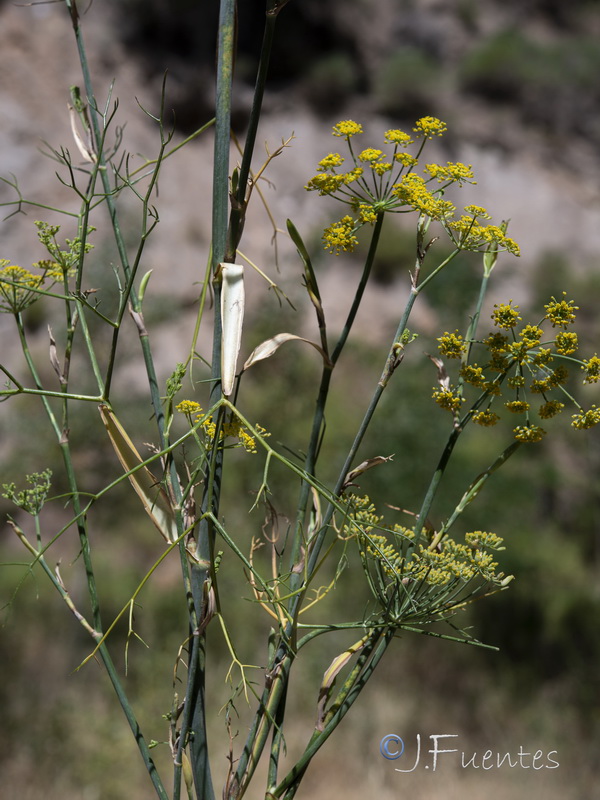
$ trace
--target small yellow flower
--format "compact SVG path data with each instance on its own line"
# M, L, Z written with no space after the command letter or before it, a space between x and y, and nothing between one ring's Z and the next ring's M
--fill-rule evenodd
M359 153L358 158L361 161L369 163L381 160L380 159L384 156L381 150L373 148L368 148Z
M404 152L400 152L393 155L394 160L400 163L405 167L411 168L415 167L418 163L418 159L408 153Z
M216 424L211 417L210 417L203 421L202 420L201 426L205 433L210 444L214 440L216 433ZM196 422L200 421L200 417L196 417Z
M462 367L459 374L465 382L475 387L484 387L486 380L483 372L483 368L475 364L471 365L466 365Z
M502 239L498 240L498 244L506 249L506 251L517 257L521 256L520 255L520 248L517 242L513 239L511 237L503 236Z
M539 326L531 325L526 325L519 333L520 338L531 346L535 346L540 340L543 334L542 330Z
M456 413L460 410L461 405L465 400L453 391L449 389L448 390L444 389L440 390L434 389L432 396L436 403L443 409Z
M377 175L381 176L387 172L391 171L393 165L391 163L379 161L380 162L371 163L371 168Z
M569 374L568 370L563 366L561 365L557 367L547 379L549 387L557 387L562 385L568 380Z
M357 208L359 219L361 223L374 223L377 218L377 214L371 205L364 203L360 203Z
M506 371L509 367L509 362L507 358L503 355L501 351L491 351L491 358L487 365L487 368L492 371L502 373Z
M548 401L542 405L539 410L539 416L543 419L551 418L553 417L562 411L564 407L564 403L557 401Z
M305 188L308 191L312 191L316 190L321 196L334 194L346 181L345 175L337 175L321 172L311 178Z
M501 550L505 548L502 545L504 540L493 532L474 531L465 534L465 541L472 547L477 547L481 546L496 550Z
M489 219L491 218L489 214L485 208L476 205L472 205L465 206L465 211L470 214L474 217L480 217L485 219Z
M496 425L500 418L498 415L488 409L489 410L475 412L472 417L473 421L477 424L486 427L490 427Z
M438 337L439 347L441 354L449 358L461 358L466 351L466 345L462 336L457 330L453 333L446 332L440 337Z
M200 414L202 411L200 404L194 401L188 400L184 400L176 405L176 410L181 413L189 415L196 414Z
M496 381L489 381L484 384L482 388L486 391L487 394L493 397L496 396L501 396L502 392L501 391L501 385Z
M480 550L473 550L471 558L473 565L482 576L487 580L492 580L495 576L495 571L498 565L497 562L493 562L493 556Z
M545 366L552 362L553 360L550 348L540 348L535 354L533 360L533 364L540 366Z
M8 259L0 259L0 311L17 314L31 305L39 298L39 294L33 291L41 286L44 278L40 275L34 275L29 271L17 265L11 265Z
M518 341L512 343L508 346L508 350L511 356L517 361L521 364L527 358L529 350L531 346L531 342L525 341Z
M506 329L511 329L522 319L518 313L518 306L512 306L512 300L507 304L495 304L492 318L496 326Z
M577 414L573 415L573 419L572 426L577 429L588 429L600 422L600 410L594 405L586 412L581 412Z
M572 300L568 301L564 299L566 296L566 292L563 292L563 299L559 301L552 297L550 302L543 307L546 309L546 319L549 319L553 327L558 326L565 326L575 321L576 317L574 312L580 308L576 306L575 307Z
M522 442L529 443L540 442L546 432L541 427L533 425L528 425L526 426L518 426L514 431L515 439Z
M386 142L403 146L407 146L413 143L413 140L411 136L403 131L398 129L393 129L386 131L384 138Z
M549 390L550 388L547 378L546 380L534 379L531 383L529 388L532 393L542 394Z
M403 175L401 181L392 187L392 194L400 200L402 204L411 206L417 210L424 213L433 219L441 219L452 215L455 208L452 203L434 195L427 188L425 181L422 177L411 172Z
M38 269L44 273L44 279L48 278L53 281L58 282L58 281L62 282L65 276L65 272L62 266L54 261L45 259L34 263L32 266L37 269ZM72 268L67 271L67 275L71 276L75 274L76 268Z
M257 453L255 440L248 432L238 419L234 418L231 422L226 423L223 427L223 436L237 439L239 444L249 453Z
M455 163L449 162L444 166L437 164L427 164L424 169L428 172L432 179L436 179L439 183L450 182L455 182L460 184L466 182L474 183L474 178L471 165L466 165L459 162Z
M587 428L592 428L600 422L600 409L593 405L589 411L583 411L578 414L573 414L573 421L571 425L578 430L584 430Z
M584 379L584 383L597 383L600 379L600 359L596 353L588 360L584 360L581 368L586 372L586 376Z
M558 353L566 355L574 353L578 347L578 335L574 332L568 332L562 331L556 335L555 343L556 349Z
M325 157L318 162L318 169L324 171L333 169L341 165L345 160L340 154L336 153L330 153Z
M458 233L458 243L461 248L474 250L494 244L500 249L505 250L516 256L520 256L520 250L518 245L513 239L506 237L501 227L492 225L483 226L478 222L474 216L463 216L449 223L448 227Z
M427 116L420 119L415 123L414 132L418 134L422 134L425 138L431 139L435 136L442 136L447 130L447 124L436 118L431 116Z
M354 234L355 228L355 224L353 218L347 215L337 222L326 228L323 235L324 245L326 250L337 255L344 251L353 251L358 241Z
M355 167L354 169L342 175L344 184L348 185L355 181L362 175L364 171L362 167Z
M362 125L351 120L346 120L338 122L333 128L333 135L338 137L349 138L363 132Z
M530 406L528 402L524 401L514 400L516 401L510 401L505 403L505 407L512 413L523 413L527 411Z
M520 374L508 378L508 385L512 388L519 388L525 386L525 377Z
M507 336L499 332L490 333L490 334L484 342L485 345L492 351L503 353L506 349L509 341Z

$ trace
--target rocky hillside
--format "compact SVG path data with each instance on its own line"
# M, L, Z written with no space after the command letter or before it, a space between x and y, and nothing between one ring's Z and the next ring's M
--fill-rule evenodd
M439 0L333 0L325 4L316 0L291 1L280 16L263 137L275 142L295 131L294 155L279 160L271 177L277 183L277 206L298 212L312 224L314 198L304 198L302 188L318 154L329 148L328 125L339 116L357 115L378 130L391 121L409 123L424 112L438 115L449 122L451 156L475 164L481 196L499 216L511 215L512 234L522 242L528 259L552 248L595 252L599 243L598 208L600 121L599 46L600 2L575 0L567 4L554 0L462 0L453 4ZM216 2L200 4L191 0L107 0L91 3L82 12L99 97L103 102L112 79L120 102L118 122L126 125L125 147L151 155L154 144L151 125L136 106L136 99L156 110L164 71L168 68L167 108L173 108L178 135L189 133L210 118ZM4 2L0 7L0 33L4 62L0 83L0 98L4 112L0 141L0 174L15 173L28 193L59 199L64 195L55 182L52 166L35 151L42 141L73 148L67 113L68 85L80 80L66 13L61 3L20 7ZM178 239L181 258L200 231L206 232L201 202L210 175L208 136L175 160L163 182L163 216L168 240ZM236 129L242 134L250 96L250 85L260 45L263 0L246 0L239 8ZM3 239L10 257L25 258L20 226L3 225ZM173 180L182 201L177 211L169 180ZM0 199L6 201L12 194L3 186ZM165 257L160 244L156 256Z

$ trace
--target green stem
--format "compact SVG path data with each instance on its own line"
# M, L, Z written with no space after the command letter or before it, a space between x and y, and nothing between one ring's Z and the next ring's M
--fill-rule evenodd
M64 0L71 15L72 24L79 56L80 65L84 81L85 89L89 104L90 117L94 139L97 149L96 156L110 218L121 263L126 277L129 273L129 265L125 243L121 231L117 212L103 150L101 144L103 137L98 120L98 114L84 42L76 0ZM137 310L135 304L133 310Z
M220 305L221 279L218 273L218 265L225 260L227 241L229 197L229 163L231 104L235 33L235 0L220 0L218 37L215 130L212 200L212 270L215 281L215 307L213 341L211 405L220 393L221 328ZM197 631L198 646L191 649L196 662L188 675L185 713L190 714L193 736L190 746L191 764L198 800L214 800L206 731L205 707L206 640L204 631ZM204 515L198 530L197 555L200 563L192 567L191 586L198 620L203 620L205 613L205 586L211 577L215 533L209 518ZM218 516L223 455L219 439L224 413L220 407L217 427L202 504L202 515L209 511Z
M370 645L365 647L359 658L360 668L360 676L355 679L353 675L343 686L335 702L336 710L325 725L322 731L316 731L301 757L280 784L268 794L269 800L281 797L285 792L299 782L313 757L337 727L355 702L377 666L394 637L393 630L387 629L384 633L376 632Z
M414 543L418 542L445 470L459 436L463 429L463 420L454 427L450 435L432 478L424 499L414 527L415 536ZM467 348L462 360L463 365L468 363L471 346L471 341L475 336L483 302L487 291L490 274L490 270L485 270L482 279L477 304L467 332ZM453 256L459 251L454 251Z
M43 405L52 427L59 441L60 441L62 433L55 416L49 403L46 395L48 394L43 388L40 378L32 358L26 338L24 326L21 314L16 314L15 318L18 330L21 346L27 364L37 389L37 393L41 398ZM51 395L57 397L62 397L62 392L56 392Z
M307 475L314 476L319 444L324 420L326 403L333 370L347 341L366 288L371 272L378 246L385 213L380 212L375 223L367 256L359 284L356 291L346 322L330 358L331 365L324 365L322 376L304 468ZM304 540L303 533L304 522L310 490L310 485L304 480L301 490L297 513L296 532L291 561L292 567L297 563ZM318 557L319 546L312 548L313 567ZM296 589L302 579L301 575L297 574L296 582L292 581L292 590ZM348 473L346 469L344 476ZM309 575L311 571L309 566Z
M493 473L505 463L516 451L521 446L522 442L515 440L498 456L490 467L475 479L463 496L453 512L436 537L432 545L436 544L447 532L467 506L479 493L482 489L485 483Z
M102 626L98 594L92 561L86 519L82 512L79 497L79 491L72 460L67 431L60 429L46 397L42 396L42 402L59 442L75 515L81 550L81 555L86 573L88 593L92 612L92 625L97 634L102 635ZM132 708L125 692L106 646L102 645L98 651L106 671L134 736L143 760L158 797L162 800L169 800L167 796ZM35 384L41 389L41 383L29 351L21 318L17 314L17 323L23 351Z
M453 429L447 441L437 466L432 477L416 521L414 527L414 543L418 542L438 489L445 470L458 439L463 429L460 426ZM408 553L413 549L414 545L408 548Z
M230 794L230 798L241 797L254 772L266 741L271 723L277 713L278 704L284 695L293 656L287 643L293 637L295 623L291 623L285 635L271 667L279 672L281 679L264 690L261 701L238 763L233 784L241 794ZM379 213L374 227L369 249L359 284L345 324L331 357L331 365L324 365L304 468L304 474L313 477L314 475L326 404L333 368L340 356L352 327L372 269L382 227L384 214ZM303 573L293 571L294 565L298 563L304 539L303 527L311 485L309 481L303 480L301 487L297 511L296 529L291 557L292 575L290 589L293 595L290 602L290 618L296 619L303 593L296 593L304 579ZM311 559L308 575L314 570L322 541L322 536L311 550Z
M251 165L262 108L263 99L273 42L277 13L267 13L266 17L259 63L252 105L240 170L235 202L232 206L230 217L228 247L225 260L231 262L235 261L236 252L242 235L247 204L247 191Z

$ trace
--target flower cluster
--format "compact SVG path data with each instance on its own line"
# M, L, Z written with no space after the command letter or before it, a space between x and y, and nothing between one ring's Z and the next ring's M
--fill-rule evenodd
M2 496L12 502L17 506L33 516L38 516L45 502L51 486L51 481L52 473L51 469L47 469L39 473L33 473L26 476L26 481L32 487L18 491L14 483L2 484Z
M349 517L344 526L344 533L347 538L357 538L366 568L374 561L385 581L400 581L405 585L412 583L422 583L432 586L456 586L460 583L465 584L477 577L487 583L502 585L507 582L506 575L496 572L498 565L490 551L503 550L502 539L493 533L476 531L465 534L465 543L460 543L447 536L433 547L429 543L417 542L415 547L413 531L397 524L387 529L368 496L352 496L350 500ZM407 545L411 545L409 552Z
M41 287L44 279L44 275L37 275L17 265L11 265L9 260L0 258L0 312L18 314L35 302L39 295L35 290Z
M204 434L207 446L212 446L217 432L217 426L212 416L206 416L200 404L194 401L183 400L176 407L177 411L186 415L192 425L198 425ZM236 417L223 424L220 431L219 440L224 443L226 439L234 439L238 442L232 446L240 446L247 452L257 454L256 440ZM256 431L261 437L265 438L271 435L259 425L255 425Z
M52 259L52 262L38 262L42 264L51 263L53 267L53 280L61 281L74 274L81 262L84 255L93 249L93 245L87 241L87 237L96 229L92 226L88 227L86 232L86 242L80 234L72 239L65 238L66 249L62 249L57 240L57 236L60 230L60 226L54 225L41 221L36 221L35 224L37 228L39 241L45 247Z
M40 296L40 290L48 290L56 283L63 283L74 274L83 254L88 252L94 246L89 243L83 244L81 238L66 239L67 250L62 250L58 244L56 238L60 227L36 220L35 224L38 230L38 238L53 258L41 260L33 264L33 268L39 270L37 274L20 266L10 264L10 260L0 258L0 312L18 314L33 304ZM95 229L89 228L88 233Z
M349 170L345 165L347 159L338 152L331 152L319 161L316 174L309 180L305 188L321 195L334 196L351 208L352 213L326 228L323 237L325 249L337 255L346 251L352 251L357 243L355 232L365 224L372 224L382 212L406 213L414 211L441 223L457 248L468 250L479 250L493 245L519 256L518 244L506 236L503 228L485 222L490 219L485 209L474 205L467 205L459 216L455 205L443 196L449 186L475 182L471 165L455 162L423 164L421 175L416 172L426 141L442 135L447 131L446 123L429 115L418 120L410 133L397 129L389 129L384 135L384 149L369 146L355 153L352 138L363 133L362 125L351 120L341 121L333 127L333 135L345 140L351 162ZM415 144L415 154L407 152L407 148Z
M600 359L596 353L591 358L580 360L572 355L578 350L578 335L569 329L575 321L578 307L564 295L558 300L553 297L544 307L544 315L540 323L523 325L519 307L511 301L494 305L491 317L496 328L482 341L466 341L458 331L445 333L437 339L440 354L448 359L460 360L457 386L453 387L445 372L439 386L433 390L433 398L441 407L452 412L455 417L465 400L464 393L467 385L479 390L479 395L460 424L472 421L481 426L494 426L501 416L491 408L496 398L511 393L503 399L503 408L510 413L524 416L524 423L514 427L514 437L521 442L539 442L546 431L532 420L533 411L544 421L562 413L567 399L575 403L578 412L572 415L572 427L585 430L600 422L600 410L594 405L586 412L564 387L570 376L566 365L577 364L585 374L583 383L597 383L600 379ZM478 347L485 351L480 363L469 363L472 351ZM544 330L544 322L551 327L547 334Z
M352 217L348 216L344 216L340 221L333 224L324 230L324 238L328 250L336 255L343 251L352 251L358 241L355 235L355 223Z

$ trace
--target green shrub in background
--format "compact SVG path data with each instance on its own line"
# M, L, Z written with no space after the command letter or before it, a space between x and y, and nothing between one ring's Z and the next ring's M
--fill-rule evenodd
M504 254L519 256L519 245L477 205L454 206L445 190L474 183L472 166L458 162L428 163L427 142L446 133L445 122L423 115L407 130L393 128L376 142L352 119L333 127L335 150L323 156L305 189L339 201L342 213L323 230L323 246L334 258L355 250L363 234L368 242L340 332L331 333L312 256L292 220L287 223L315 320L312 338L270 329L241 366L238 362L244 330L244 272L254 266L240 251L249 204L273 157L285 157L289 139L253 168L254 148L277 19L287 3L267 0L264 37L253 106L239 167L229 168L234 46L234 2L222 0L217 53L216 115L200 132L215 124L211 247L200 279L198 325L163 386L157 377L148 307L153 277L143 269L145 244L157 227L156 185L174 152L163 109L149 115L157 127L158 153L137 167L121 151L112 98L99 107L91 80L79 14L74 0L65 0L81 62L84 89L72 88L71 111L78 158L65 149L53 153L77 200L78 212L48 209L65 217L65 224L35 223L44 258L26 269L3 260L0 275L0 308L14 319L12 349L23 352L19 369L2 363L6 384L1 396L12 403L38 403L61 457L59 477L43 464L24 478L7 478L2 494L15 507L8 524L27 553L23 576L43 573L92 643L81 669L95 658L105 670L134 737L156 797L213 800L213 765L224 756L228 763L221 796L233 800L252 790L269 800L294 797L313 758L355 703L393 641L405 632L486 647L455 616L509 586L513 578L501 570L502 537L467 525L470 505L515 453L542 440L561 412L579 432L600 422L597 405L578 399L582 382L593 388L600 378L599 355L579 352L576 301L556 291L529 317L510 299L499 297L488 320L482 314L493 273ZM414 243L397 324L352 431L348 417L328 426L339 367L352 344L355 318L376 269L383 226L390 214L404 214L413 221ZM158 769L141 721L147 708L135 708L123 676L133 646L143 643L138 618L140 596L149 594L144 615L156 608L155 579L165 563L177 562L181 576L180 604L171 613L180 635L173 653L172 702L163 727L172 770ZM135 552L145 571L121 608L115 606L110 543L95 539L96 526L110 524L112 498L131 487L126 527L155 529L159 553ZM449 274L461 291L427 360L430 382L424 398L409 375L416 334L408 326L416 302ZM411 446L394 452L373 450L377 427L390 423L376 411L393 392L399 403L439 406L439 440L433 443L413 420ZM139 413L151 418L143 429L151 454L143 458L130 433L127 377L118 372L123 347L136 338L149 390ZM283 760L295 689L291 679L313 649L326 655L311 690L302 682L303 704L313 703L314 720L302 748ZM421 440L432 450L434 468L423 471L422 492L406 500L395 492L376 504L361 487L367 475L399 475L422 457ZM229 686L224 718L230 745L226 754L211 752L206 715L207 683L216 669ZM63 313L48 331L48 353L32 352L23 314L43 298ZM319 366L301 388L293 371L267 370L283 356L279 348L304 348ZM492 443L476 474L449 475L466 437ZM96 231L108 219L120 262L114 273L90 258ZM271 421L252 404L253 377L263 371L277 384L268 393L279 400ZM139 236L132 246L123 237L119 197L128 192L139 201ZM114 453L90 479L80 462L101 433ZM69 531L77 533L80 554L69 574L52 561ZM478 285L460 275L464 253L478 253ZM214 299L211 341L198 337L211 291ZM248 704L247 739L237 743L235 714ZM246 661L249 638L265 640L260 664ZM342 606L331 598L350 587L353 601ZM286 402L291 390L306 392L310 400ZM140 670L136 679L148 687L154 678ZM239 594L253 613L240 613ZM35 203L20 196L10 206ZM77 419L81 405L94 411ZM279 287L261 272L285 303ZM500 419L509 429L495 432Z
M584 36L573 36L554 42L540 42L516 29L507 29L476 45L464 59L459 68L458 77L465 89L496 103L511 103L517 105L527 121L544 126L550 131L564 134L573 132L596 137L593 120L598 94L596 77L600 66L600 57L595 40Z
M327 55L315 62L304 79L305 94L308 102L319 112L328 114L335 113L344 107L356 90L358 82L358 73L354 62L349 55L343 52L334 53Z
M416 47L406 46L386 58L373 79L373 91L376 107L382 113L401 118L415 118L430 113L434 105L436 92L439 88L441 73L439 66L431 56Z

